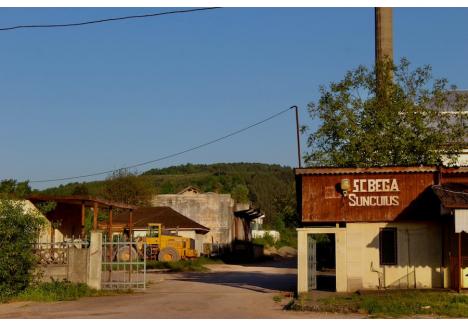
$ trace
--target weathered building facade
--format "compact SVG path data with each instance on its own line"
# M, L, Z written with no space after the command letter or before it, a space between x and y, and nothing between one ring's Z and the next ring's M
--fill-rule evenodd
M204 235L204 243L219 244L228 244L233 240L234 236L232 231L234 222L233 215L234 201L229 194L205 193L194 192L192 188L188 191L177 194L165 194L155 196L152 201L152 206L165 206L173 208L176 211L202 225L207 227L210 231Z
M326 287L339 292L348 292L360 289L468 287L468 243L467 230L455 230L455 226L462 219L455 216L463 214L466 199L468 209L468 192L457 191L461 194L455 206L447 207L435 188L440 187L449 188L457 184L460 189L468 189L468 168L404 167L396 168L322 168L296 169L296 176L299 213L301 217L302 227L298 229L298 293Z
M203 253L203 245L204 235L209 232L209 228L199 224L169 207L141 207L133 211L132 221L133 223L133 238L144 237L147 235L148 225L151 223L158 223L163 225L168 234L193 239L195 243L195 248L198 254ZM112 231L118 234L122 234L125 229L129 229L128 221L130 213L128 212L123 212L120 214L115 216L113 223L113 229ZM98 226L102 229L107 229L107 224L105 221Z
M230 248L232 243L236 240L245 241L251 241L251 231L250 222L261 215L260 211L250 209L248 204L244 205L236 204L230 194L220 194L212 192L203 193L195 187L189 187L177 194L164 194L153 197L152 206L165 206L170 207L181 214L210 229L206 234L202 235L203 239L204 253L215 252L219 249Z

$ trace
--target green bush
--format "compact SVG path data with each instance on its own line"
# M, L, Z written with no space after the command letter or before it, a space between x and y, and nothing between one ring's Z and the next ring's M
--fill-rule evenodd
M83 283L72 283L68 281L57 281L53 280L52 282L44 283L40 283L28 286L26 289L14 297L10 297L9 300L22 301L37 301L42 302L65 301L77 300L82 297L103 296L108 296L133 293L133 290L96 290L89 287Z
M18 295L16 299L30 301L62 301L75 300L81 297L91 296L99 291L93 290L83 283L74 283L63 281L54 281L49 283L42 283L28 287L23 292Z
M261 238L255 238L251 241L255 244L266 246L273 247L276 245L276 241L275 240L269 233L265 233L263 237Z
M280 240L276 241L274 239L271 235L267 233L263 238L255 238L251 241L255 244L271 247L280 248L286 246L297 248L297 233L295 229L289 228L283 228L279 230L280 234Z
M32 210L26 210L22 201L18 201L5 199L0 199L0 300L4 300L17 294L25 289L30 284L34 277L34 269L36 262L36 257L34 256L32 244L38 239L39 233L44 221L40 214Z

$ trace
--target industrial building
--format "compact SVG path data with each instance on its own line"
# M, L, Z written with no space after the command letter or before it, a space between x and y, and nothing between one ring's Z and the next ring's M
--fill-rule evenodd
M457 290L468 287L468 168L410 167L378 167L374 168L300 168L295 170L298 199L298 210L302 225L298 230L298 293L318 289L347 292L365 289L413 288L451 288Z
M196 222L168 207L142 207L133 211L132 221L133 223L133 238L144 237L147 235L148 224L153 223L162 224L167 232L172 235L176 235L188 238L193 239L195 243L195 249L197 250L198 254L203 253L203 241L204 235L210 231L210 229ZM128 224L130 212L125 211L115 216L113 222L113 232L122 233L124 229L129 228ZM99 227L102 229L106 229L108 223L104 223Z
M210 231L203 235L203 253L217 252L226 249L232 249L232 245L236 240L245 241L252 240L251 221L264 216L258 209L251 209L248 204L240 204L236 203L230 194L220 194L212 192L203 193L197 187L188 187L177 194L164 194L155 196L152 201L152 206L163 206L170 207L181 214L202 225L208 228Z

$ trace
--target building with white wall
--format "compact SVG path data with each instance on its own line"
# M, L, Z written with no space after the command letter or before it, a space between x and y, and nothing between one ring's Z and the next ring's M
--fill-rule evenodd
M416 288L449 288L458 289L468 287L468 223L463 216L468 208L468 168L404 167L387 168L316 168L296 169L296 180L298 188L298 207L301 218L302 227L298 229L298 292L305 292L315 289L326 289L341 292L350 292L362 289Z

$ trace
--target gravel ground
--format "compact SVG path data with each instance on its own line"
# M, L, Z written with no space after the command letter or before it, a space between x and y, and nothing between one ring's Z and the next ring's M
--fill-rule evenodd
M279 262L265 262L258 266L248 265L243 266L222 264L216 265L209 265L211 272L199 273L148 273L147 278L151 283L145 292L117 296L84 298L75 301L47 303L25 302L18 302L0 305L0 318L350 318L363 317L359 315L346 315L306 312L285 311L281 309L290 299L284 296L290 291L294 291L296 280L295 260ZM285 297L280 302L276 302L272 299L279 296Z

